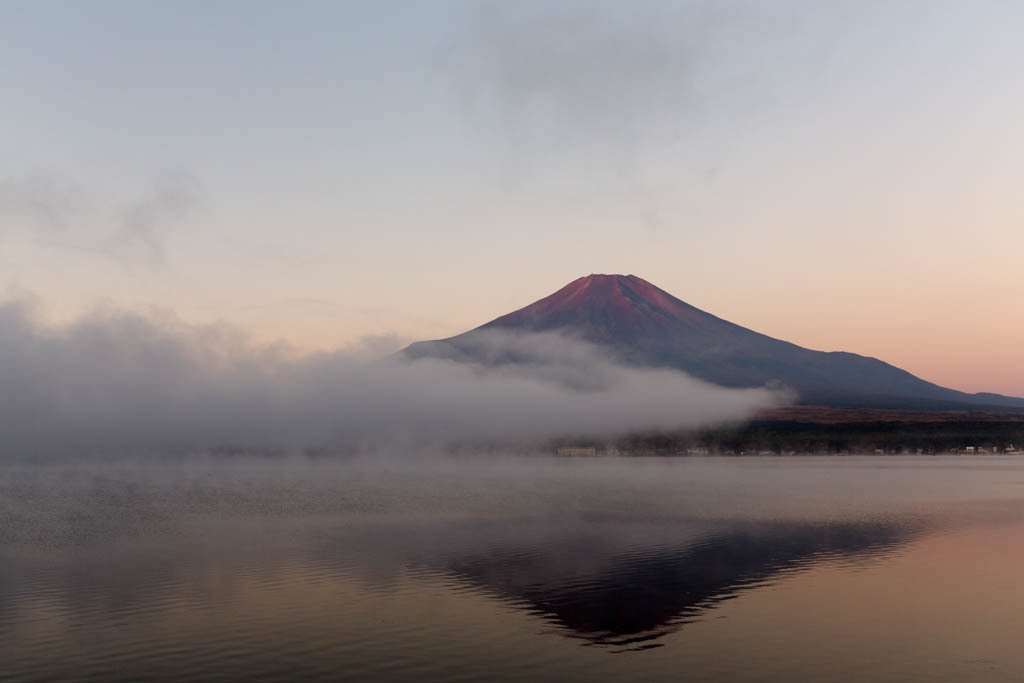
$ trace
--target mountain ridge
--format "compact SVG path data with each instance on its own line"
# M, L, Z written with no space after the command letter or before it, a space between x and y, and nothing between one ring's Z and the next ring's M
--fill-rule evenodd
M798 391L801 404L829 405L855 407L944 410L968 407L1024 410L1024 399L989 393L970 394L934 384L879 359L844 351L817 351L759 333L699 309L635 275L592 274L578 278L548 296L452 338L411 344L403 352L408 358L435 357L478 362L477 341L488 331L568 333L608 350L620 362L631 365L676 368L703 380L727 387L786 386Z

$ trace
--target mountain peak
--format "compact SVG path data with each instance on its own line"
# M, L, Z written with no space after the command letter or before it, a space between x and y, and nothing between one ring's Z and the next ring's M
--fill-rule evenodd
M728 326L737 330L742 329L720 320L683 302L645 280L634 275L606 274L592 274L578 278L547 297L483 325L480 329L520 329L538 332L563 329L594 343L605 344L624 350L647 345L643 341L675 334L680 320L691 334L711 324Z
M590 274L571 282L553 295L596 297L638 297L650 299L659 299L669 295L649 282L634 275L608 274Z
M561 291L572 289L577 289L581 290L592 289L599 291L605 288L609 289L627 287L657 289L654 285L634 275L610 274L591 274L579 278L565 286Z
M601 346L620 362L637 365L675 368L712 383L734 387L752 387L778 383L799 390L804 401L833 405L855 405L881 407L948 408L968 404L1024 408L1023 399L981 395L973 396L934 385L879 360L848 353L826 353L808 349L752 331L695 308L636 275L592 274L577 278L549 296L456 337L411 345L405 352L410 357L431 356L472 360L479 334L488 330L515 332L558 332Z
M638 280L642 279L632 275L592 273L581 277L574 281L587 283L611 281L613 282L623 280Z

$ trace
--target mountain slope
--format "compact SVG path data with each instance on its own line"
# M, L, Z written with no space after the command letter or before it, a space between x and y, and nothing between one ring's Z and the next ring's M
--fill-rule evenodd
M413 344L404 351L408 357L438 357L480 361L477 352L482 331L566 332L608 349L623 363L677 368L699 378L724 386L745 387L781 384L798 390L802 403L892 408L945 409L962 407L1024 408L1024 400L992 394L969 394L941 387L879 360L851 353L814 351L749 330L695 308L634 275L591 275L577 279L549 296L470 331L448 339Z

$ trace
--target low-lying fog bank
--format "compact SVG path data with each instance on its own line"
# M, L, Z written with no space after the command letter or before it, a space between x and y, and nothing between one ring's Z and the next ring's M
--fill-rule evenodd
M874 518L895 514L949 515L969 501L995 504L1020 495L1024 482L1024 462L1015 459L917 458L815 458L563 459L548 457L410 457L397 453L387 457L357 458L344 462L303 458L186 458L145 464L137 460L91 463L0 466L0 543L46 538L51 543L77 542L103 534L164 532L198 519L263 520L318 517L340 523L474 519L576 519L827 520L839 517Z
M214 448L243 451L320 449L353 452L397 443L406 446L489 439L521 445L566 434L611 435L634 431L679 429L742 419L792 398L784 392L765 389L727 389L702 382L677 371L623 366L590 344L556 335L486 335L493 363L475 365L428 359L410 361L393 355L373 361L362 348L300 356L283 347L253 347L239 333L223 327L190 327L177 321L112 311L99 312L62 327L44 326L32 304L17 300L0 306L0 458L103 457L153 453L189 453Z

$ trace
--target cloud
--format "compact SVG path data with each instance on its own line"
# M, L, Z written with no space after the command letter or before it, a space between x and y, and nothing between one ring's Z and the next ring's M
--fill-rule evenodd
M479 6L464 15L450 38L442 64L466 103L468 111L515 150L525 145L530 152L596 146L623 151L649 136L675 131L694 104L694 72L704 52L702 34L711 24L711 14L699 4L627 6L620 3L571 1L556 3L496 3Z
M7 236L14 232L15 225L26 227L31 231L51 238L66 232L75 219L85 213L83 189L68 177L34 171L9 175L0 179L0 217L3 221L0 225L0 236Z
M518 354L519 361L477 366L436 359L404 360L393 356L366 363L365 347L299 357L286 346L254 347L238 332L225 326L193 327L167 316L160 319L115 311L96 312L64 327L45 327L31 304L15 300L0 307L0 455L23 458L91 454L128 455L159 452L193 452L214 447L296 450L309 447L346 448L392 443L419 444L482 439L521 443L563 435L611 435L631 430L672 429L743 418L786 397L766 389L735 390L712 386L675 371L623 367L610 361L597 348L551 335L489 337L497 358Z
M165 238L205 203L205 190L199 179L189 172L180 169L164 171L148 179L136 196L128 199L114 197L109 189L95 184L85 184L66 173L35 171L8 174L0 179L0 218L4 219L0 238L20 235L49 246L92 253L126 263L160 264L165 260Z
M161 263L164 259L163 234L178 224L202 205L204 194L203 187L195 176L182 171L164 172L155 179L142 197L120 208L116 220L118 227L101 242L101 247L108 252L140 257L151 263Z
M734 20L726 6L704 2L619 3L601 0L570 0L552 3L529 0L515 3L476 3L458 16L436 60L465 114L467 130L475 132L486 162L506 189L554 193L558 201L606 202L613 211L628 210L628 221L655 236L675 221L670 206L678 199L678 184L690 182L698 170L686 166L686 156L675 162L670 173L663 168L667 149L685 146L719 95L718 76L708 64L722 48L721 28ZM701 169L709 162L695 160Z

